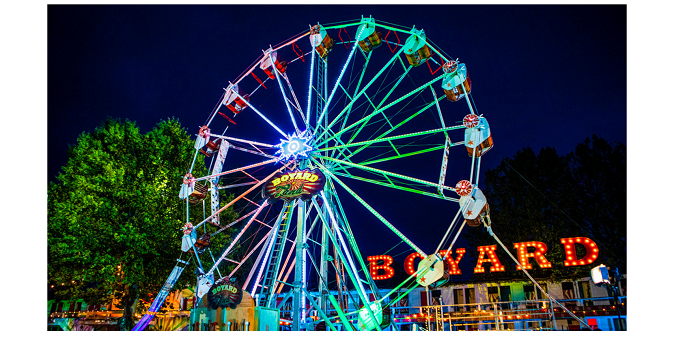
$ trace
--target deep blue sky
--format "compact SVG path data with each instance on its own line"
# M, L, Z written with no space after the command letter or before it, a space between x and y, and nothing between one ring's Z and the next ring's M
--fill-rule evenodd
M67 149L83 131L91 131L108 116L133 119L144 133L162 119L176 116L190 133L195 133L211 111L225 87L255 60L264 48L293 36L318 22L331 23L373 15L375 19L411 27L423 28L430 39L450 55L466 62L473 84L473 98L480 112L490 120L495 146L483 159L482 169L494 167L504 157L512 157L516 151L528 146L537 152L543 147L555 147L560 154L570 153L575 145L594 134L613 142L626 143L627 121L626 96L627 6L537 6L519 5L497 6L355 6L52 6L48 10L48 181L52 181L67 159ZM425 205L419 214L396 217L400 201L379 208L380 213L405 229L408 224L448 224L437 206ZM398 242L392 239L362 251L367 255L374 255ZM377 223L367 216L362 224ZM356 214L365 213L361 208L355 207Z

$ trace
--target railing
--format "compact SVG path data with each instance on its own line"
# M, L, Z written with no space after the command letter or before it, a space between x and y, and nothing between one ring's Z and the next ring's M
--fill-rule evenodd
M415 306L391 307L391 317L398 327L404 330L412 330L421 328L431 330L459 331L476 330L560 330L555 320L573 320L573 317L560 307L546 299L475 303L463 304L449 304L426 306ZM619 296L618 305L615 305L613 297L556 300L579 318L598 316L626 316L626 308L627 298ZM291 318L290 311L284 311L288 314L281 317ZM328 309L328 315L337 313L332 309ZM350 310L349 314L353 314L354 310Z
M571 315L558 306L552 305L549 300L525 300L521 301L515 301L424 306L391 307L393 322L399 325L420 324L431 330L550 330L557 329L555 319L572 319ZM557 300L579 318L598 316L626 316L626 297L620 297L617 307L613 302L613 297Z

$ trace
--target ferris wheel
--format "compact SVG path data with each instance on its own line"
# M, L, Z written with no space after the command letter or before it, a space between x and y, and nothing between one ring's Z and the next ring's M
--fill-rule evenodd
M325 314L328 307L337 311L342 320L358 318L356 327L345 321L344 327L362 330L380 330L388 325L385 310L397 301L390 295L403 287L440 285L449 278L443 263L448 253L465 224L476 226L490 223L488 202L478 186L481 157L494 146L487 118L479 114L471 95L472 84L466 65L434 45L423 30L391 24L369 18L332 24L313 24L306 30L278 44L269 46L239 77L231 81L196 135L194 158L178 195L185 201L186 217L182 247L197 267L197 296L202 299L217 281L237 279L239 286L253 297L257 306L277 308L281 299L292 302L294 330L302 329L309 309L315 310L327 327L334 329L334 317ZM381 223L379 231L393 234L407 247L423 259L402 284L381 297L352 230L359 227L358 217L344 208L347 200L362 206ZM404 192L415 194L422 200L439 200L447 203L445 232L431 237L439 241L436 249L423 249L414 242L421 236L409 226L394 225L387 217L387 202ZM155 313L188 262L181 259L149 310ZM206 159L210 173L197 178L190 172L201 153ZM366 302L360 310L348 312L341 298L342 293ZM229 227L235 231L223 249L213 249L214 240ZM221 224L220 214L228 208L236 208L239 216L233 223ZM380 201L362 198L371 189L385 193ZM237 192L229 202L221 202L219 191ZM134 329L144 329L152 316L144 317ZM235 265L233 270L222 272L226 263ZM320 292L315 299L308 291ZM329 291L340 291L336 299Z

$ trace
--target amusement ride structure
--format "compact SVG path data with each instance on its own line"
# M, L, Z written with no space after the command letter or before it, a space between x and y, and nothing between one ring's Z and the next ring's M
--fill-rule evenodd
M306 329L307 305L319 314L318 320L334 331L337 318L347 330L381 330L390 324L386 309L403 297L400 288L434 287L448 281L448 272L443 263L465 225L487 227L492 234L488 202L479 188L480 158L494 146L488 120L479 114L471 95L472 83L465 64L433 44L422 29L401 27L369 18L333 24L316 24L300 34L267 49L227 87L196 136L194 159L178 193L186 208L182 252L191 260L180 260L135 330L145 329L189 262L197 267L196 297L218 305L212 288L222 282L237 284L229 290L249 293L257 306L274 309L292 300L292 330ZM351 229L359 227L342 203L347 199L361 205L405 244L422 256L414 274L384 296L380 294ZM422 199L447 201L445 235L432 235L439 241L436 249L422 249L400 230L411 230L395 225L385 218L385 202L368 202L359 195L358 188L379 186L387 192L385 200L393 200L400 191L416 194ZM210 165L209 175L197 178L191 174L198 154L204 154ZM341 295L356 294L359 301L367 301L359 311L345 311ZM224 249L211 249L212 241L228 228L236 229ZM224 226L219 214L237 203L239 218ZM457 174L450 171L450 148L460 149L451 156L471 171ZM220 202L220 190L238 190L236 197L228 202ZM233 270L224 273L224 263L235 265ZM449 172L458 182L445 183ZM195 212L201 209L203 218L194 220ZM325 314L328 306L339 315ZM320 292L315 300L308 291ZM336 298L329 291L340 291ZM241 267L251 269L244 274Z

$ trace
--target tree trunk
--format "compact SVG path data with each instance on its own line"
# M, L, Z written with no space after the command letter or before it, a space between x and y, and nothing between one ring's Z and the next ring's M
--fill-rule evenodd
M121 302L124 307L124 310L122 318L120 321L120 330L124 331L128 331L132 330L133 326L135 325L134 318L138 300L138 291L134 286L130 285L126 285L124 289L124 295Z

